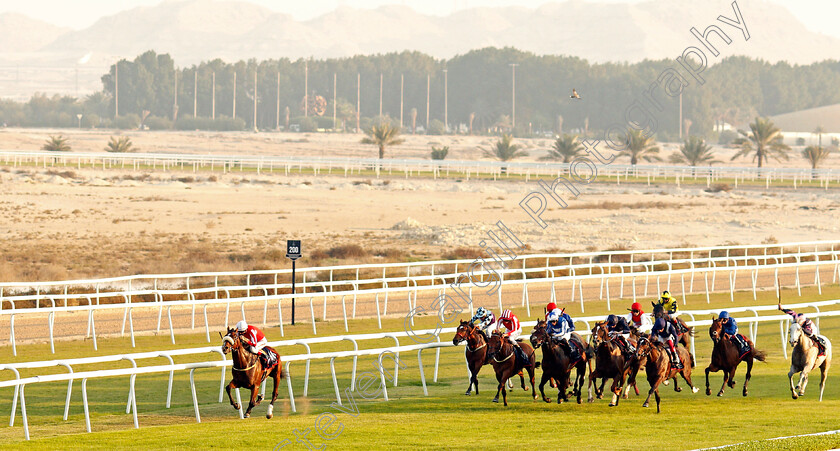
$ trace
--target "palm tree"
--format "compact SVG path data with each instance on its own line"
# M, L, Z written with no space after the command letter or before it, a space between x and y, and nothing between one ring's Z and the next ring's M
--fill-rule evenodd
M673 163L678 163L687 164L691 166L697 166L701 164L707 164L721 163L721 161L713 158L712 147L707 145L704 140L696 136L690 136L685 140L678 153L670 155L669 160ZM694 175L694 169L691 174Z
M732 142L740 146L741 150L734 155L731 160L754 153L753 160L757 159L759 168L763 167L763 162L767 161L771 156L778 161L781 159L787 160L788 156L786 152L790 148L783 143L780 129L775 126L769 119L756 117L755 122L750 124L751 133L741 130L737 131L743 136Z
M59 135L57 136L51 136L43 145L41 149L49 151L61 151L65 152L71 150L71 147L68 143L68 138Z
M662 160L658 155L660 149L655 145L655 141L652 136L645 136L641 130L630 129L625 136L625 150L619 153L619 156L629 156L631 159L631 165L636 165L640 159L649 162Z
M501 139L495 142L490 149L482 149L484 156L497 159L501 161L506 162L519 157L528 156L527 151L521 150L520 146L512 143L513 136L509 134L504 134Z
M826 130L822 125L818 125L812 133L818 135L818 145L821 149L822 145L821 142L822 134L826 132Z
M449 150L449 146L443 146L440 148L432 146L431 151L431 160L444 160L448 154Z
M812 178L816 178L816 172L815 170L820 163L822 162L830 155L831 151L829 148L824 148L817 146L808 146L801 153L802 157L806 159L811 165L812 169Z
M138 151L138 148L134 147L129 137L125 136L118 138L112 136L106 146L104 150L108 152L122 153L127 152L131 152Z
M569 163L576 157L582 154L584 148L576 135L572 135L564 134L563 136L557 138L546 156L541 159L547 160L562 160L563 163Z
M365 132L367 136L361 140L361 144L372 144L377 146L379 150L379 159L383 159L386 147L398 145L403 143L405 139L399 138L400 132L400 127L391 125L388 121L382 121L379 125L375 125Z

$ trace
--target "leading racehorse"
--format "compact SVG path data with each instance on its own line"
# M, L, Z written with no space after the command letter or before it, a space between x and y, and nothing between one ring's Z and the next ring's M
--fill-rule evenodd
M738 365L743 361L747 363L747 370L743 390L743 396L748 396L748 383L751 377L751 371L754 360L765 361L766 356L764 352L756 349L748 337L744 337L746 342L749 346L749 351L741 355L737 346L731 340L723 338L722 327L722 319L713 317L709 332L714 344L710 365L705 369L706 379L706 394L711 395L709 383L709 373L723 370L724 376L723 384L717 396L723 396L727 382L730 388L734 388L735 384L734 375Z
M636 375L641 365L637 354L629 357L624 355L619 345L609 333L605 322L601 321L596 324L592 331L591 339L594 349L595 370L590 372L588 390L589 394L588 402L593 402L593 384L596 384L595 390L599 399L602 397L606 380L612 378L613 382L610 389L613 395L609 406L617 406L622 389L627 381L627 390L632 386L636 388ZM603 379L599 389L597 386L597 378ZM627 391L625 391L624 397L627 398Z
M680 317L669 315L664 309L662 302L656 303L652 302L654 318L664 318L672 322L678 334L677 341L684 346L686 350L690 349L690 341L689 336L694 337L694 332L693 327L687 325ZM695 357L689 350L689 354L692 368L695 367Z
M251 396L248 408L243 417L249 418L251 410L263 400L262 394L258 397L258 386L270 375L274 380L274 385L272 397L266 416L270 420L273 416L274 403L278 395L279 380L283 378L282 365L278 354L271 348L266 346L262 349L266 352L272 352L277 356L276 363L270 368L263 368L259 355L251 353L246 347L247 339L238 332L236 328L231 328L223 338L222 350L224 354L232 353L233 366L232 371L232 381L225 387L233 408L239 410L241 406L232 399L231 388L245 388L251 390Z
M789 342L793 348L791 359L791 366L788 375L792 397L794 400L800 396L804 396L809 374L812 371L816 368L820 368L821 373L820 388L820 395L819 400L822 401L826 378L831 363L832 351L831 344L827 337L821 336L826 344L825 355L819 355L819 351L818 347L811 338L802 333L800 325L795 321L791 323L789 331ZM793 375L801 371L799 382L794 388Z
M501 392L505 406L507 407L505 382L514 375L519 373L523 390L527 391L524 378L521 371L524 367L528 371L533 397L536 399L534 371L536 367L535 353L532 347L526 343L519 343L529 360L530 366L526 367L516 358L515 354L514 345L509 342L507 338L503 337L500 332L496 329L489 339L487 350L489 359L495 371L498 383L497 393L492 402L498 402L499 394Z
M470 377L470 383L464 395L470 395L473 385L477 396L479 393L477 376L481 368L486 363L487 344L485 340L485 335L472 323L468 321L460 321L460 324L453 339L453 344L456 345L465 340L466 342L465 356Z

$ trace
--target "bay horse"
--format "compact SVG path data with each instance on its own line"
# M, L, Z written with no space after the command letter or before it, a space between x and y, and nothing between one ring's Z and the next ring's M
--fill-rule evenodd
M691 377L690 354L686 348L678 345L675 346L678 356L683 365L682 370L672 367L671 360L662 344L656 343L647 337L641 337L636 351L639 358L646 358L645 367L646 376L651 388L642 407L649 407L649 401L652 394L654 394L657 407L657 413L660 413L660 397L658 389L660 384L670 379L674 378L674 391L679 392L683 391L677 384L676 374L681 375L691 388L694 394L700 390L692 384Z
M557 400L558 404L568 400L567 389L570 383L571 369L577 369L572 395L576 396L577 404L581 403L581 394L585 376L587 362L591 367L591 352L588 347L584 348L581 354L581 360L573 365L565 351L559 344L554 342L547 332L547 322L539 319L530 337L530 341L534 349L541 348L543 357L541 366L542 374L539 387L542 398L546 403L551 403L551 399L544 395L544 385L551 380L555 380L558 393Z
M604 386L607 379L614 379L610 389L613 394L609 407L618 406L618 399L627 380L627 384L624 396L626 398L631 386L635 388L638 395L635 378L641 365L639 358L635 355L627 359L617 342L608 333L606 323L602 321L595 324L591 337L594 349L595 370L590 372L588 390L589 395L588 402L594 402L593 391L593 384L596 385L595 389L598 399L602 399ZM602 379L600 388L596 387L598 378Z
M754 360L765 361L766 355L763 351L757 350L749 338L744 337L751 350L741 357L738 348L732 341L723 337L722 330L722 320L713 316L712 323L709 330L710 336L714 344L710 365L705 369L706 379L706 394L711 396L711 390L709 384L709 372L723 371L724 375L723 383L717 396L723 396L727 383L730 388L734 388L736 383L734 379L735 372L741 361L747 362L747 370L743 390L743 397L748 396L748 383L751 377L751 371Z
M513 376L519 373L523 390L527 391L524 376L521 370L526 369L529 374L532 394L534 399L537 399L536 391L534 386L535 382L534 371L537 366L533 348L527 343L519 343L522 349L530 362L530 367L525 367L515 356L514 345L510 343L508 339L502 336L500 332L496 329L492 334L488 341L487 348L488 357L494 369L498 383L497 393L492 402L498 402L499 394L501 392L505 406L507 407L505 382Z
M482 367L486 362L487 346L485 339L485 335L472 323L468 321L460 321L460 324L453 339L453 344L457 345L463 341L466 341L465 357L470 375L469 385L465 395L470 395L474 385L476 395L479 394L477 375Z
M677 341L684 346L686 350L690 349L690 341L689 337L693 337L695 334L693 327L687 325L684 320L677 316L673 317L666 312L661 302L656 303L652 302L653 310L652 314L654 318L663 318L672 322L673 323L678 334ZM694 355L689 352L690 357L691 367L694 368L696 363Z
M802 333L800 325L794 321L791 324L789 331L789 342L793 348L791 359L791 366L788 375L792 397L794 400L800 396L804 396L809 374L814 368L819 368L821 372L820 389L820 395L819 400L822 401L826 378L831 364L832 352L831 344L827 337L820 336L826 344L825 355L818 357L819 351L818 347L811 338ZM794 388L793 375L801 372L798 384Z
M267 346L263 348L266 352L274 352L277 356L277 363L266 372L258 355L250 352L246 347L247 339L239 333L236 328L228 329L227 333L223 338L222 350L224 354L232 353L233 366L231 382L225 387L231 404L235 410L240 410L240 405L233 400L231 392L232 388L245 388L251 390L251 396L248 408L243 417L249 418L251 410L262 401L263 396L258 394L258 389L261 383L270 375L274 380L274 386L271 401L266 416L270 420L273 416L273 407L278 395L279 380L283 378L282 365L278 354L271 348Z

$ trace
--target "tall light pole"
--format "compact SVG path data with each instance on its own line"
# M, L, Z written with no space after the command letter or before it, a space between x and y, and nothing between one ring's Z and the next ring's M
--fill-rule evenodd
M403 121L404 99L404 74L401 74L401 82L400 103L400 126L402 129L403 125Z
M448 124L448 69L443 69L445 85L444 94L444 105L445 103L444 112L444 123L446 133L449 129Z
M233 93L232 114L232 118L235 119L236 117L236 86L237 74L238 73L234 72L233 77Z
M333 115L334 123L333 132L337 131L337 97L336 93L337 89L337 75L334 71L334 75L333 98Z
M360 133L360 73L357 73L357 99L356 122L356 133Z
M215 77L215 72L213 72L212 75L212 93L211 98L212 96L211 105L211 117L214 121L215 119L215 88L216 84Z
M197 117L197 67L194 73L194 112L193 117Z
M258 133L257 118L258 93L258 66L255 66L254 83L254 131Z
M173 115L173 122L177 121L178 108L179 110L178 101L178 73L177 68L174 73L174 92Z
M380 73L380 78L379 99L379 114L380 120L382 116L383 104L383 75L384 74Z
M427 74L427 92L426 113L426 128L428 134L430 115L430 74Z
M276 125L275 130L279 130L280 110L280 74L278 71L277 78L277 89L276 96L277 94L276 103Z
M116 119L119 115L119 104L118 106L119 100L118 92L119 82L118 75L119 61L115 64L115 117Z
M308 117L308 61L305 61L305 84L304 107L305 117Z
M679 139L682 140L682 121L683 123L682 116L682 91L680 91L679 100L679 114L678 123L679 135Z
M508 64L512 69L512 129L515 129L515 121L516 117L515 116L515 69L518 64L514 63Z

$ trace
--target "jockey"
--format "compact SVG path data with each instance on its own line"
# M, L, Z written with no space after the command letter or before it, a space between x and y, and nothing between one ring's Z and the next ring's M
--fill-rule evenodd
M522 333L522 329L518 319L514 313L510 310L504 310L496 323L496 330L500 330L503 327L507 330L503 335L508 341L514 345L514 350L518 355L525 366L530 366L530 359L525 354L516 340Z
M549 321L548 319L551 313L556 311L561 321L565 321L566 325L568 328L569 332L574 332L575 328L573 319L566 313L565 314L565 309L559 309L554 302L547 303L545 319L547 323Z
M721 319L721 324L723 325L722 332L726 335L738 346L739 350L747 349L747 344L742 336L738 332L737 323L735 318L730 317L728 311L721 311L718 318Z
M579 350L569 342L573 328L571 318L560 309L554 309L548 314L547 321L547 331L550 337L560 345L569 356L570 360L576 363L580 358Z
M267 339L261 330L251 325L248 325L245 320L241 320L236 325L237 331L245 337L249 344L249 351L254 354L258 354L264 365L267 363L267 355L263 352L263 348L267 345Z
M545 312L545 320L548 321L548 317L550 313L556 309L557 309L557 305L553 302L549 302L546 307Z
M626 357L629 357L629 354L635 353L635 348L628 340L631 330L625 317L611 314L607 317L606 324L607 330L610 336L616 338Z
M798 313L792 310L783 308L779 302L778 309L789 315L791 315L795 321L799 324L803 333L817 344L819 351L819 355L824 355L825 353L826 346L819 334L817 326L808 318L804 314Z
M656 338L661 343L667 344L667 350L669 354L672 366L677 369L682 369L683 365L679 358L675 347L675 343L677 340L677 334L674 326L663 318L657 318L651 331L651 336Z
M663 293L660 299L660 303L661 303L665 312L671 315L675 314L678 308L678 304L676 298L672 297L668 290L662 292Z
M641 309L641 303L635 302L631 305L630 312L624 316L625 320L632 326L638 329L651 327L652 323L650 317L646 315Z
M470 323L475 324L478 329L484 336L486 341L489 337L487 332L490 328L496 324L496 319L494 314L490 310L483 307L479 307L476 311L474 316L470 319ZM478 324L474 323L478 322Z

